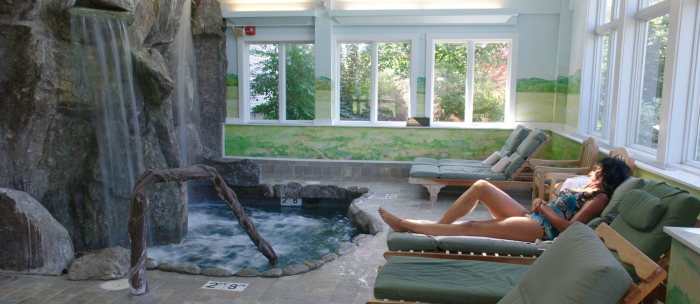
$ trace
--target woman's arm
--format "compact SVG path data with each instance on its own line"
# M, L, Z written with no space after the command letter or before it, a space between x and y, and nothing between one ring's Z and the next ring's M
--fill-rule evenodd
M590 200L574 215L569 222L553 210L545 203L538 206L539 210L543 213L552 225L553 227L562 232L571 225L575 221L581 222L585 224L592 219L600 214L607 204L609 200L608 195L601 193L591 200Z

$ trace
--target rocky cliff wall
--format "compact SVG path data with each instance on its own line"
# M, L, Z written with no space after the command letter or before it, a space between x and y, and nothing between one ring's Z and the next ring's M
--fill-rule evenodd
M117 245L128 246L126 219L128 212L128 198L113 206L105 206L97 158L99 154L91 108L96 103L81 91L90 79L80 79L75 71L81 59L72 57L69 9L75 6L98 8L110 1L31 0L25 1L0 1L0 173L0 187L25 191L38 200L69 231L77 252ZM120 6L133 9L135 19L128 29L135 66L138 115L146 168L161 169L181 166L177 143L174 137L169 86L174 86L172 71L169 71L167 41L171 41L180 23L183 0L122 0ZM195 44L197 48L206 47L208 51L195 50L206 57L198 67L201 75L206 75L200 82L207 96L200 103L205 123L195 131L202 140L199 157L220 156L221 123L225 104L223 88L225 75L224 35L212 29ZM157 187L150 193L151 221L155 227L152 240L157 243L179 242L186 233L186 192L183 185L173 183ZM217 17L218 2L209 0L209 9L193 9L194 18L207 18L220 32L222 22L220 10ZM123 230L114 231L109 221L115 221ZM130 189L117 189L119 193L130 193ZM121 10L109 3L108 10Z

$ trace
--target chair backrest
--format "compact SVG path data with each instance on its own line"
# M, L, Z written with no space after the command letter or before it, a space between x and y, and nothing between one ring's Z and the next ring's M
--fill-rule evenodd
M619 147L609 152L609 157L620 159L626 163L630 169L629 175L630 174L631 176L634 169L635 162L634 158L630 157L628 153L625 148L621 147Z
M630 286L622 298L618 303L639 303L667 277L666 271L606 224L604 222L594 231L601 239L608 249L617 253L619 260L629 267L633 268L638 278L637 283Z
M582 143L582 149L580 155L579 161L580 163L578 167L589 167L589 172L593 170L597 162L599 151L599 146L595 142L594 138L590 137Z
M640 252L605 224L594 231L577 222L568 227L527 270L516 287L498 303L637 303L666 277L666 273L655 263ZM643 282L638 286L610 252L617 251L624 262L633 265ZM560 291L566 290L565 297Z
M503 172L507 180L513 180L524 168L528 166L527 160L535 156L552 138L544 132L537 129L533 129L517 148L510 157L512 161Z
M609 226L652 260L657 260L671 248L671 237L662 230L664 226L684 227L691 227L695 222L700 211L700 200L683 190L671 186L663 182L651 181L641 189L633 189L628 192L619 204L619 214ZM634 272L627 268L631 276L635 278Z

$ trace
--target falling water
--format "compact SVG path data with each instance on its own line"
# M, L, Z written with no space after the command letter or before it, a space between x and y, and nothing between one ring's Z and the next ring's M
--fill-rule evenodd
M173 60L176 77L177 86L173 93L174 106L173 108L177 139L182 161L184 166L194 163L194 148L195 146L193 137L196 133L195 126L197 125L199 105L196 90L197 86L196 79L196 66L194 46L191 28L191 0L185 0L182 11L180 25L173 43L175 61Z
M81 66L78 87L93 109L93 121L97 136L99 155L99 173L101 180L104 205L94 207L99 213L93 215L97 226L101 228L102 246L124 245L126 238L126 226L129 198L137 176L144 171L143 156L135 95L131 55L125 22L118 19L72 15L71 27L75 53L76 66Z

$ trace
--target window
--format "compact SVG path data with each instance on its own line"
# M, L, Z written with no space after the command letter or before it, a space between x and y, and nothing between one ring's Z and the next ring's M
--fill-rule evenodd
M593 103L594 123L591 124L592 128L591 133L597 134L606 139L609 132L609 117L608 115L611 103L610 100L610 81L611 75L610 70L610 58L611 52L610 47L611 35L609 34L599 35L598 38L597 43L599 47L596 51L598 56L595 58L599 59L596 67L599 71L595 74L598 78L595 89L595 102Z
M505 121L507 103L509 92L510 63L509 56L511 41L491 41L469 40L453 42L436 40L433 44L433 106L432 121L454 123L463 122L496 123Z
M700 44L700 35L697 31L700 25L700 3L674 0L651 0L629 1L601 0L590 3L587 9L594 13L586 23L595 27L586 42L586 51L582 83L588 90L581 90L581 118L579 125L581 135L604 138L608 147L625 147L636 159L658 167L668 166L683 170L696 172L700 165L700 53L696 52Z
M660 125L660 115L664 76L664 71L668 38L669 15L665 14L645 22L646 30L645 46L643 60L640 98L637 107L637 113L634 143L647 148L657 149Z
M249 117L251 121L306 121L313 120L315 115L315 92L314 45L301 43L249 43L248 48L249 83L248 85Z
M407 42L369 42L339 43L340 100L340 121L390 122L394 121L405 122L409 114L410 96L411 44Z

